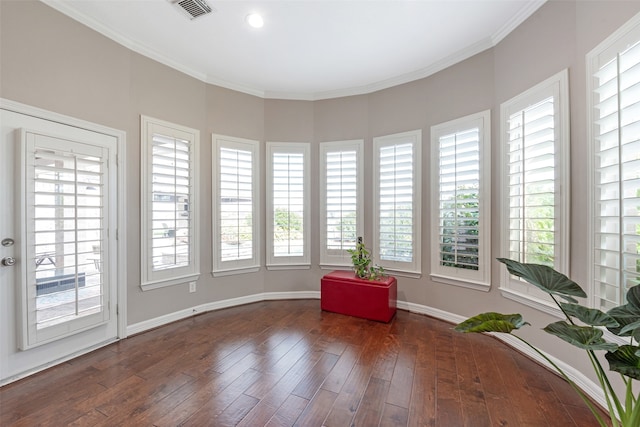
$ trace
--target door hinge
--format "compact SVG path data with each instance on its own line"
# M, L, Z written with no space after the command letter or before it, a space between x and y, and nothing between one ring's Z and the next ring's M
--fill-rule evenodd
M115 156L116 164L116 166L119 167L119 156L117 153Z

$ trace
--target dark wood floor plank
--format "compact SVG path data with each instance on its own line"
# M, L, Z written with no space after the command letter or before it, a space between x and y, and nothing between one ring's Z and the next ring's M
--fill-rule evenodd
M354 419L354 425L359 426L377 426L380 422L384 405L384 401L387 395L390 383L389 381L383 380L372 376L366 390L361 403L359 406Z
M373 367L357 363L352 369L347 379L325 421L326 427L337 427L351 424L362 399L371 376Z
M390 384L390 387L386 402L393 405L408 409L410 403L413 384L414 373L418 346L414 344L403 344L399 350L396 362Z
M244 374L250 371L251 366L255 361L253 355L248 355L231 368L222 374L214 372L201 376L194 385L194 390L191 396L186 399L176 406L170 411L154 422L157 426L175 426L186 420L199 410Z
M309 403L294 424L294 426L305 427L318 427L322 426L329 410L332 406L338 394L326 390L320 389L318 392Z
M485 401L492 425L505 426L511 426L518 425L518 420L514 408L510 403L509 388L503 381L501 372L499 367L491 356L497 345L497 340L488 336L473 334L467 334L464 336L468 337L469 349L473 355L479 376L484 392Z
M243 393L258 377L259 373L251 369L244 372L226 388L213 396L181 425L188 426L198 427L206 425L211 425L213 419L217 417L232 405ZM257 402L257 399L247 395L247 398Z
M455 351L453 345L453 332L449 331L445 333L444 331L436 337L436 366L437 374L436 417L436 425L440 425L463 426L463 419L460 392Z
M349 344L342 353L334 367L326 378L322 385L322 389L336 393L340 392L350 373L358 359L358 354L360 349Z
M517 415L519 425L534 425L543 426L548 425L545 420L544 415L540 413L534 393L530 388L520 373L513 358L513 353L511 350L505 351L501 348L497 348L492 354L497 366L500 366L500 374L505 384L509 390L509 401L515 406L521 409L514 413Z
M485 395L472 351L469 347L464 335L456 333L453 337L454 352L456 361L457 375L457 379L459 386L463 422L464 426L487 427L491 426L491 421L485 399Z
M400 407L387 403L384 406L382 416L380 423L380 427L407 427L408 421L409 409Z
M295 387L304 379L306 375L317 363L320 358L324 353L319 351L306 351L303 356L299 358L291 369L263 396L258 404L247 415L238 425L250 427L262 425L261 423L271 419L280 407L290 396ZM245 394L254 388L250 387ZM304 348L304 345L299 348Z
M436 386L437 382L436 371L436 359L434 342L437 334L435 330L431 329L423 335L428 337L427 342L418 342L418 349L416 359L416 366L414 372L412 395L409 410L409 426L435 426L436 408Z
M365 341L361 339L357 342L364 344L360 347L356 363L352 369L333 406L330 411L325 423L326 427L337 427L351 424L367 387L377 359L375 355L388 328L374 327L370 329L368 334L362 331L362 335L367 337Z
M206 313L139 334L24 379L0 388L0 424L4 427L29 426L179 426L316 426L337 427L352 426L479 427L483 426L590 427L598 425L589 411L564 380L490 336L454 333L450 323L400 310L388 324L321 311L317 300L290 301L268 301Z
M372 377L387 381L391 381L396 363L398 355L400 344L396 335L388 334L382 342L382 346L378 349L377 358L372 374Z
M309 400L294 395L290 395L273 416L265 425L271 427L288 427L293 426L309 403Z
M239 394L241 395L222 411L215 419L211 420L211 423L217 426L221 427L236 426L246 415L258 403L258 399L244 394Z
M339 357L331 353L324 353L318 362L309 373L295 388L292 393L293 394L303 398L309 400L314 396L326 378L337 362Z

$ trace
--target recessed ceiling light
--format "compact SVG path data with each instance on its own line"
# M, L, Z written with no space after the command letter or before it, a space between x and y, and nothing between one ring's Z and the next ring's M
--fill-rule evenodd
M264 23L263 19L261 15L256 13L252 13L252 14L247 15L246 20L249 25L254 28L259 28L263 27Z

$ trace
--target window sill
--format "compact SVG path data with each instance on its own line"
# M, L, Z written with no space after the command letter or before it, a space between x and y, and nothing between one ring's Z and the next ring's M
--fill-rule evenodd
M213 277L221 277L242 274L253 273L258 272L260 268L258 265L254 267L250 267L233 269L223 270L216 270L211 273Z
M565 319L564 315L560 309L546 301L519 293L507 288L500 287L500 290L503 297L517 302L535 309L558 318Z
M351 264L320 264L320 268L323 270L353 270L353 268Z
M471 289L486 292L490 291L491 285L488 283L480 282L469 280L434 274L431 274L430 277L432 281Z
M184 284L188 282L197 281L201 273L195 273L189 275L181 276L168 279L158 280L141 283L140 287L144 291L148 291L161 288L182 284Z
M282 270L307 270L311 268L310 264L284 264L282 265L272 264L266 266L267 270L273 271Z
M420 272L402 271L385 268L384 273L386 275L391 275L395 276L411 278L418 279L422 277L422 273Z

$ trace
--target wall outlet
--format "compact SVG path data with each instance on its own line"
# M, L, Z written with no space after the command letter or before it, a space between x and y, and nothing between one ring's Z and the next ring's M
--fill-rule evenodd
M192 293L196 292L196 283L195 281L193 282L189 282L189 292Z

